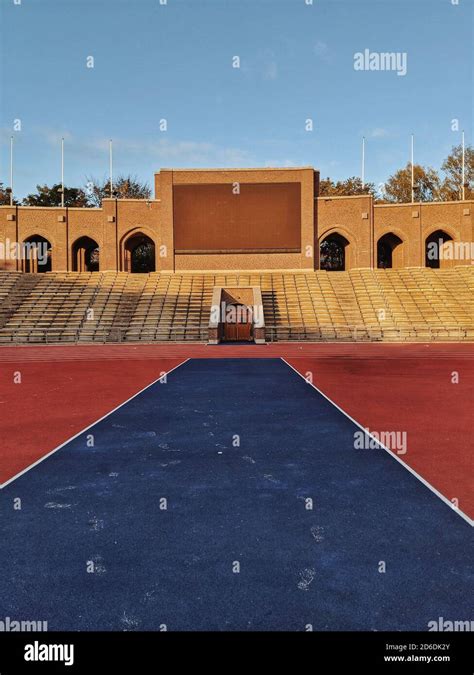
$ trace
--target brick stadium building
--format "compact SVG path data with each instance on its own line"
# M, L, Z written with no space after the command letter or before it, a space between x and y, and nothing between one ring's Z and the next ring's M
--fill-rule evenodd
M351 334L354 327L385 329L384 338L395 339L408 324L440 328L461 327L460 337L468 337L472 318L469 300L473 285L470 246L474 238L473 201L377 205L371 196L318 197L319 173L310 167L277 169L162 170L155 174L155 200L104 199L102 209L0 206L0 244L4 253L0 260L4 290L3 330L14 329L14 339L27 324L17 313L28 306L28 292L46 282L18 280L20 272L52 272L60 286L66 274L84 284L87 277L87 287L94 287L89 303L101 295L101 289L119 282L134 288L128 295L129 310L125 311L122 295L107 320L98 321L94 328L106 332L115 327L130 337L132 328L137 328L139 338L201 339L215 289L252 287L262 292L266 326L272 326L272 338L291 335L290 328L303 338L333 336L339 326ZM175 310L170 326L164 323L163 313L134 315L150 296L168 298ZM86 331L82 316L87 304L65 323L45 319L32 327L46 331L58 327ZM426 284L431 296L419 300L401 296L414 290L425 291ZM121 275L136 272L149 273L150 281L127 280ZM7 255L12 241L25 248L20 255ZM37 261L34 247L41 243L49 255ZM155 324L163 326L163 333L143 333L145 327L151 332ZM370 313L365 306L364 296L370 301ZM431 246L441 254L428 255ZM182 290L184 310L179 311Z
M319 172L307 167L286 169L188 170L163 170L155 175L155 200L105 199L102 208L1 207L0 241L27 242L47 240L51 247L50 270L58 271L97 271L97 260L91 265L90 254L99 248L98 267L100 271L134 271L134 250L148 241L155 249L155 261L150 259L150 271L283 270L316 270L326 268L319 254L321 244L326 241L341 249L339 269L390 267L397 268L424 267L427 242L439 239L470 243L474 238L473 201L460 202L375 205L372 196L342 197L318 197ZM6 260L0 262L2 269L29 271L29 261ZM448 258L439 262L441 267L454 265ZM470 265L470 259L455 262ZM436 259L428 266L438 266Z

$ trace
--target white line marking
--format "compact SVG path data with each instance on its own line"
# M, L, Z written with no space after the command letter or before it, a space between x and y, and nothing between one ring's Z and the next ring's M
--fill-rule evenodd
M74 435L30 465L0 485L0 490L1 490L14 481L35 467L68 444L102 421L127 404L163 378L163 373L161 376L149 384L126 400L110 411ZM165 373L167 377L172 372L189 361L191 361L189 357Z
M310 382L284 358L280 357L283 362L302 378L305 382L311 386L321 395L371 438L393 458L397 461L421 482L426 487L431 490L434 494L450 507L450 509L464 519L469 525L474 526L474 521L458 507L455 507L452 502L427 481L412 468L385 446L352 417L312 383Z

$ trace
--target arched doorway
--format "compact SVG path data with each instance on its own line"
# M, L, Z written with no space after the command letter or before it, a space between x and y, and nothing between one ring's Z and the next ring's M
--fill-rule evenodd
M38 235L34 235L24 240L22 247L22 271L26 273L39 273L50 272L52 269L52 247L50 242L44 237Z
M99 247L96 241L89 237L85 236L80 238L73 244L72 251L72 257L73 271L82 272L94 272L99 271Z
M346 267L346 248L349 244L349 241L343 236L338 233L334 233L327 236L320 244L320 269L328 271L344 271Z
M156 268L155 257L155 245L151 238L141 233L130 236L125 243L124 258L124 270L134 273L145 273L154 272Z
M395 268L397 269L403 267L403 254L402 239L393 233L391 232L382 236L377 243L377 268Z
M443 230L440 229L435 231L426 238L425 247L425 266L434 269L438 269L441 267L449 267L452 263L452 256L446 257L447 253L443 246L447 242L452 241L452 237Z

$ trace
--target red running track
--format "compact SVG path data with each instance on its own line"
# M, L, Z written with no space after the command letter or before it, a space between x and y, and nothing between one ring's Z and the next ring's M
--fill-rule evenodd
M288 358L287 362L305 377L311 374L315 386L361 425L373 432L395 431L406 432L407 452L398 457L427 481L450 501L454 500L461 511L474 520L474 472L472 426L472 413L474 401L474 359L450 358L441 359L366 359L352 360L305 358ZM453 373L459 373L459 383L452 383Z
M394 343L314 343L280 342L266 345L226 345L210 346L198 343L170 343L134 345L112 344L36 346L31 345L19 346L0 346L0 362L53 361L100 360L115 360L177 358L273 358L299 356L326 358L348 358L352 359L367 358L399 359L404 358L451 358L455 356L474 359L474 343L418 343L414 344Z
M279 343L266 346L244 345L210 347L202 344L48 346L0 347L0 411L3 433L0 468L0 483L4 483L72 436L78 433L187 358L283 358L302 374L313 373L313 384L357 421L372 431L407 431L408 451L401 459L450 500L457 499L461 510L474 519L473 470L471 428L471 413L474 401L474 346L469 344L427 344ZM21 371L22 385L14 384L13 377L15 371ZM452 371L459 372L459 384L451 384Z
M31 361L27 360L0 363L0 418L2 422L2 443L0 453L0 484L4 483L66 441L111 411L161 376L184 361L180 358L158 358L151 360L104 360L96 359L62 362L54 352L52 360ZM21 374L21 384L15 384L15 373Z

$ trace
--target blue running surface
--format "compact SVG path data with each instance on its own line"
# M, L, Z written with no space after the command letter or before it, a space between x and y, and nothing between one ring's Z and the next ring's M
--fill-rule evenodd
M427 630L429 621L471 619L472 610L472 528L383 449L354 450L355 425L279 359L227 359L191 360L169 375L166 383L154 385L0 491L1 540L0 619L47 621L49 630L202 630L364 630Z

